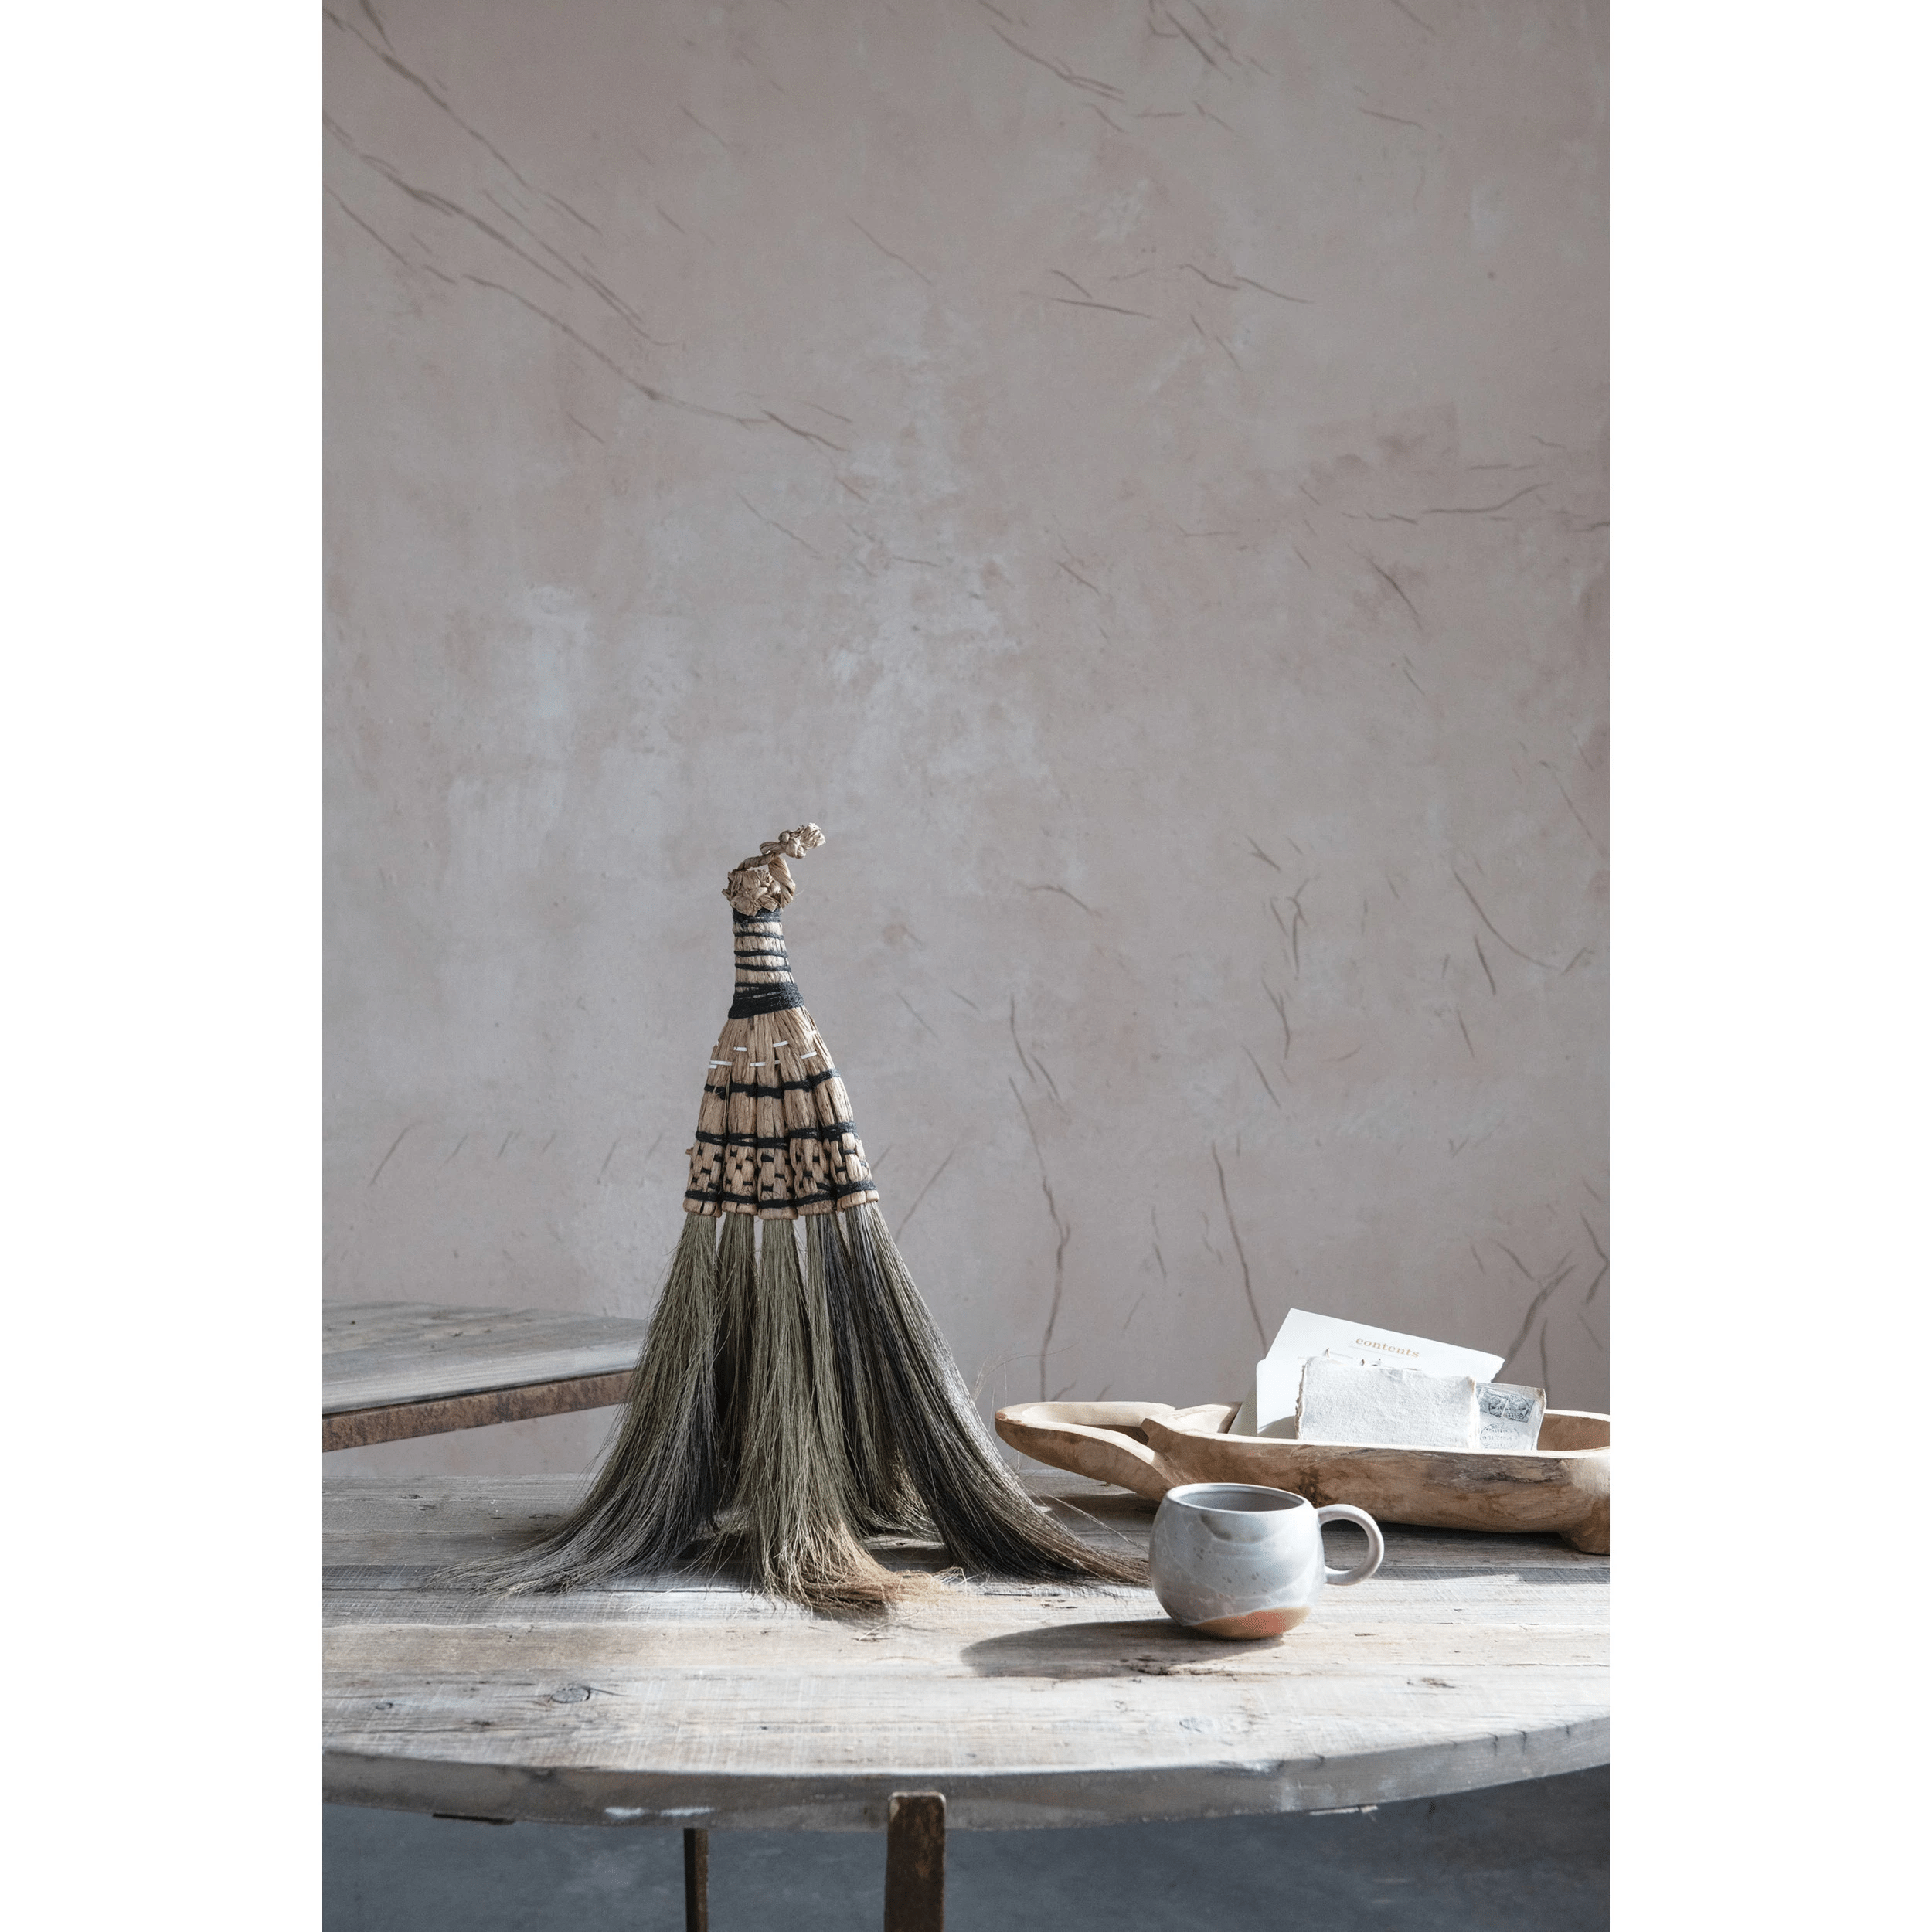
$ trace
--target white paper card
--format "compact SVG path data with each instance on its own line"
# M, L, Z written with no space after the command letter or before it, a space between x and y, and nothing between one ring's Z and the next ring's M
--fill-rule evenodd
M1257 1363L1253 1410L1248 1433L1281 1438L1294 1439L1303 1364L1299 1359L1270 1358Z
M1464 1449L1475 1447L1478 1417L1477 1383L1468 1376L1437 1376L1323 1355L1309 1359L1303 1369L1298 1437L1303 1442Z
M1490 1381L1504 1363L1502 1357L1342 1319L1291 1309L1268 1352L1270 1357L1289 1355L1304 1359L1331 1350L1340 1355L1431 1373L1468 1376L1478 1381Z
M1233 1433L1293 1436L1303 1361L1331 1351L1347 1359L1439 1375L1464 1376L1487 1383L1502 1366L1503 1357L1291 1308L1257 1370L1252 1410L1245 1403L1231 1430Z

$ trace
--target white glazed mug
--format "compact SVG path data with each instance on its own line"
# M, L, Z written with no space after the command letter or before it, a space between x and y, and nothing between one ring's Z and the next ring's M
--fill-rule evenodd
M1177 1622L1196 1633L1226 1638L1269 1638L1295 1629L1306 1619L1325 1583L1352 1585L1374 1576L1383 1560L1384 1543L1379 1526L1366 1512L1345 1504L1317 1508L1300 1495L1255 1485L1199 1482L1170 1488L1158 1507L1151 1535L1151 1585L1163 1609ZM1366 1531L1370 1546L1366 1562L1349 1570L1328 1566L1321 1536L1324 1523L1346 1520Z

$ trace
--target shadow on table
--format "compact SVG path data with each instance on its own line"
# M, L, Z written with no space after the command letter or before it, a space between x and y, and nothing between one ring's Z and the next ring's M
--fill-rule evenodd
M1006 1634L966 1645L961 1659L981 1677L1046 1676L1063 1679L1187 1675L1210 1668L1223 1675L1245 1656L1273 1654L1287 1641L1284 1638L1240 1642L1196 1636L1165 1617L1042 1625Z

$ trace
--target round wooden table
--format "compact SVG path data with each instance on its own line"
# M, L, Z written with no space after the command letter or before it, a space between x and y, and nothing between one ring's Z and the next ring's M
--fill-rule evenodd
M561 1596L495 1599L427 1587L432 1570L554 1520L580 1489L580 1478L400 1481L359 1477L328 1485L325 1553L325 1797L333 1801L478 1818L716 1828L882 1829L893 1793L939 1791L954 1828L1013 1828L1359 1807L1572 1771L1607 1762L1607 1558L1574 1553L1553 1539L1389 1529L1385 1567L1366 1585L1325 1590L1309 1622L1274 1644L1233 1644L1189 1636L1165 1621L1148 1590L954 1583L884 1621L835 1621L774 1605L721 1580L645 1578ZM1080 1477L1044 1475L1029 1482L1080 1534L1146 1544L1152 1505ZM1335 1532L1334 1560L1352 1560L1359 1532ZM909 1547L893 1560L934 1567L934 1553Z

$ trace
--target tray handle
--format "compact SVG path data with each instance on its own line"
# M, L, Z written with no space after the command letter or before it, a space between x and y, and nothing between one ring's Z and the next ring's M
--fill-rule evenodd
M997 1411L993 1420L1001 1439L1039 1461L1128 1488L1148 1500L1158 1502L1171 1487L1189 1479L1170 1464L1149 1440L1148 1422L1157 1429L1180 1423L1188 1432L1214 1434L1223 1430L1236 1411L1230 1405L1207 1404L1178 1410L1171 1405L1141 1402L1104 1402L1088 1403L1045 1403L1017 1405Z

